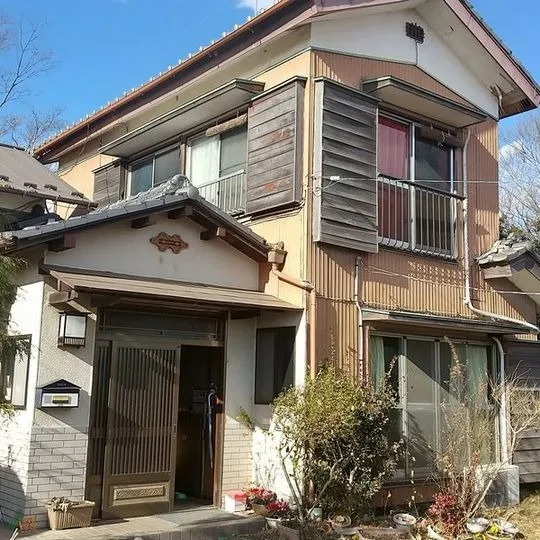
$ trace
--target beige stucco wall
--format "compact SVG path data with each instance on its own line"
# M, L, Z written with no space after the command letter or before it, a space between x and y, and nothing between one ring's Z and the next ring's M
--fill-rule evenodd
M79 232L76 236L76 248L58 253L48 252L45 257L45 264L55 265L89 271L105 272L193 283L198 283L245 289L258 290L258 264L220 239L205 241L200 240L200 234L204 229L187 218L172 220L163 215L157 215L155 224L141 229L132 229L130 221L107 225ZM178 234L190 246L176 255L170 250L161 253L149 240L161 232L171 235Z

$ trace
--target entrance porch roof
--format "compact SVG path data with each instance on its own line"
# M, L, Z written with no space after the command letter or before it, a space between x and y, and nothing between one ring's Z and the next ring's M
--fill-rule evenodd
M51 276L56 279L63 290L67 288L74 292L94 293L133 298L187 302L191 305L229 307L239 309L254 308L287 311L294 310L301 311L301 308L269 294L257 291L211 286L202 284L184 283L153 279L144 279L114 274L91 274L77 273L70 269L55 269L50 271Z

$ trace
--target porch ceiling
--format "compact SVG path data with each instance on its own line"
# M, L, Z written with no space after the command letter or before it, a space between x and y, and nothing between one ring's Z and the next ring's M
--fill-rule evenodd
M174 282L156 279L140 279L112 274L102 275L76 273L71 270L50 270L51 276L58 280L61 285L77 292L98 293L132 297L182 301L200 305L216 305L224 307L245 308L258 308L276 310L302 310L298 307L271 295L257 291L243 290L199 284L191 284Z

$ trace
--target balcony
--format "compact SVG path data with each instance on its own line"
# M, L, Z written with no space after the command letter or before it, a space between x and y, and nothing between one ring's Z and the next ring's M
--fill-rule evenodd
M221 177L218 179L198 186L199 192L202 197L225 212L235 215L245 212L246 204L246 175L245 171L239 171L235 173Z
M448 258L453 258L457 257L456 232L456 220L458 213L458 203L464 198L460 195L443 191L415 182L379 177L378 182L378 221L379 241L380 245Z

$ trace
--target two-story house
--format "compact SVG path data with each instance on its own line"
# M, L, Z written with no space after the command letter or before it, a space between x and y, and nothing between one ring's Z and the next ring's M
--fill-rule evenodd
M408 458L401 464L396 483L430 473L430 452L441 446L440 403L445 399L453 346L467 366L472 388L500 372L504 337L536 333L536 303L507 279L486 280L475 260L498 239L498 120L538 107L540 98L537 84L465 0L282 0L193 55L48 140L35 153L43 163L58 163L61 177L99 205L97 211L47 225L2 233L3 252L27 256L40 293L34 302L32 342L40 345L28 371L26 409L33 411L31 424L18 421L16 445L27 450L26 475L20 480L27 497L23 513L42 516L41 505L48 496L62 493L94 499L103 518L171 510L176 492L212 500L219 507L224 493L254 481L280 489L280 470L267 429L271 422L270 401L284 388L315 373L321 363L330 361L357 376L378 379L396 358L396 381L400 397L395 417L395 433L409 441ZM498 459L506 457L505 418L494 427ZM14 306L15 320L25 305L22 298Z

